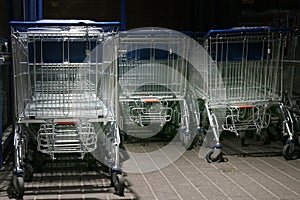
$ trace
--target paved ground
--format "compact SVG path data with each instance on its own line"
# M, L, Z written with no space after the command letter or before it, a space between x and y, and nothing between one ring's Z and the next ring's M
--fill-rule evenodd
M300 200L300 159L291 161L286 161L279 155L282 147L280 143L272 143L269 145L262 145L253 141L249 141L247 147L241 148L238 141L229 137L224 140L225 147L223 151L229 162L217 163L207 163L205 159L199 155L199 148L188 151L181 155L178 147L159 142L143 144L139 143L131 144L127 144L127 149L131 155L130 160L124 163L124 167L139 172L147 170L148 172L140 173L126 172L125 175L127 186L124 197L119 197L113 194L113 189L109 184L109 180L105 173L98 171L90 171L86 169L86 165L75 162L50 164L44 167L44 172L34 174L34 181L26 184L26 191L24 199L130 199L152 200L155 199L161 200L192 199L222 200L226 199L241 200L253 199L262 200L280 199L285 200ZM11 167L7 165L0 171L0 199L13 199L13 193L10 182L11 178ZM138 156L134 153L142 153L144 158ZM167 146L171 148L163 150ZM175 159L174 163L169 161Z
M248 199L269 200L273 199L300 200L300 160L296 160L287 162L281 157L244 157L232 155L226 156L229 161L221 163L207 163L204 158L199 158L199 151L196 149L187 152L172 164L167 167L157 171L140 174L128 174L127 179L130 184L133 191L137 194L140 199L201 199L214 200L218 199L222 200L227 199L243 200ZM150 146L140 146L140 148L145 150L154 147ZM154 145L158 148L158 144Z
M33 182L25 182L25 191L24 200L41 199L63 199L61 200L70 199L89 199L93 200L102 199L116 199L120 200L137 199L135 194L129 190L131 189L126 187L125 195L121 197L114 194L114 189L110 184L110 180L108 175L101 166L95 165L93 169L89 169L87 163L79 161L79 160L69 156L67 162L65 157L61 160L53 162L48 162L42 167L42 171L34 173ZM11 179L12 175L11 166L6 165L0 172L0 177L1 181L0 188L0 200L9 199L15 199L14 190L12 186Z

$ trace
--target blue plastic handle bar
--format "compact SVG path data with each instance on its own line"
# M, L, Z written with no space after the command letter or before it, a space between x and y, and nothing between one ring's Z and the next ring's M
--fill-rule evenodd
M134 29L120 32L125 35L145 35L145 34L147 35L152 34L171 33L176 33L176 32L169 29L153 27L153 28L151 27L147 27L149 28L141 29Z
M262 26L260 27L236 27L228 29L218 29L207 31L209 32L205 35L208 37L214 35L220 34L224 34L229 33L229 34L240 33L257 33L261 32L276 31L281 31L286 32L291 30L291 28L287 27L272 27Z
M97 22L89 20L40 20L36 21L11 21L10 24L12 26L28 26L26 27L35 26L88 26L90 25L103 27L104 26L119 26L120 24L121 23L116 21L112 22Z

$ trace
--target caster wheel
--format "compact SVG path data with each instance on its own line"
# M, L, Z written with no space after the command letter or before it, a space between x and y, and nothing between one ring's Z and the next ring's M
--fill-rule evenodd
M295 152L295 143L289 143L284 145L282 153L284 158L287 160L297 159L296 158L298 157L296 153Z
M120 174L116 174L114 175L115 177L114 185L115 191L115 193L120 196L124 196L124 192L125 186L124 188L125 184L124 179L122 175Z
M204 138L203 140L203 135L199 133L197 133L194 138L193 141L190 146L187 150L190 150L196 148L197 146L201 146L203 142Z
M210 150L206 156L206 159L208 163L217 162L221 162L225 161L225 160L222 155L222 153L220 149L212 149L211 152Z
M13 176L13 183L15 190L16 193L16 197L22 199L24 195L24 181L23 177L19 176Z
M24 180L25 182L29 182L33 180L33 168L31 164L27 163L26 163L24 167Z

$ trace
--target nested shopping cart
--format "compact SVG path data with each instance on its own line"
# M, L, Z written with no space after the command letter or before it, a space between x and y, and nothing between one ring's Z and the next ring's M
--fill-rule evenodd
M58 154L67 154L78 155L78 159L83 159L89 153L98 160L109 166L112 178L112 183L115 187L117 194L124 195L124 182L120 165L119 154L120 137L117 125L117 113L115 104L118 100L117 90L113 90L117 82L117 36L118 22L95 22L87 20L82 21L70 20L42 20L34 22L11 22L11 33L14 75L15 113L16 122L14 138L15 153L14 158L13 183L18 197L22 197L24 193L24 181L30 181L33 177L33 168L42 165L40 153L49 155L51 159L55 160Z
M188 54L193 46L188 37L177 32L166 29L152 29L137 29L120 33L119 62L119 84L120 86L119 97L121 108L120 114L122 118L122 130L128 135L140 138L148 138L162 132L166 132L179 133L182 144L188 149L196 134L196 130L199 124L199 111L196 99L191 86L198 80L192 75L198 73L195 67L189 60L192 53Z
M276 104L282 114L283 128L284 135L287 135L287 142L283 149L284 154L286 159L290 159L294 143L294 132L291 123L288 110L282 102L283 92L283 64L284 52L288 35L288 29L281 29L266 27L242 27L223 30L212 30L208 32L204 45L209 54L207 59L208 65L208 99L206 99L205 107L211 129L212 136L210 141L206 141L208 149L206 156L207 162L218 162L223 160L221 149L223 146L220 141L220 135L222 131L228 131L234 133L241 138L242 146L244 142L245 131L254 130L256 136L264 137L263 132L270 124L270 113L269 108ZM217 67L217 72L210 73L211 69Z
M283 62L284 68L283 72L284 88L284 92L283 101L286 108L286 114L289 116L287 121L293 129L291 129L294 133L294 142L290 146L286 145L283 152L284 156L289 159L300 158L300 137L299 133L300 127L299 118L300 120L299 102L300 94L298 85L299 81L300 59L300 42L299 37L300 39L299 30L299 16L291 16L290 20L292 21L290 25L291 29L289 36L287 40L287 44L286 51ZM284 137L287 138L288 134L285 134Z

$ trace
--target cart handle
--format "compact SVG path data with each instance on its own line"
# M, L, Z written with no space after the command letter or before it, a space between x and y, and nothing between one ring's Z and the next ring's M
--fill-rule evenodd
M258 27L235 27L227 29L215 29L209 30L207 34L205 35L208 37L219 34L223 34L230 33L228 34L241 33L257 33L261 32L276 31L280 31L287 32L291 30L291 28L289 27L274 27L264 26L260 26Z
M38 20L36 21L10 21L10 25L13 26L23 26L21 27L28 26L92 26L90 25L103 27L108 26L119 26L120 24L121 23L116 21L106 22L97 22L90 20Z

